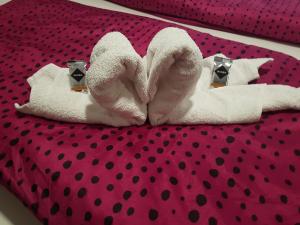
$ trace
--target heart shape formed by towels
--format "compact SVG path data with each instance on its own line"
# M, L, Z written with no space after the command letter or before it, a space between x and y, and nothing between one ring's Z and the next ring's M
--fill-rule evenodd
M148 115L151 125L170 124L201 124L205 123L214 124L243 123L255 122L259 120L262 112L289 109L295 109L300 110L300 89L284 85L268 85L264 84L248 85L250 81L259 78L258 68L263 64L273 59L268 58L233 60L227 86L219 88L211 89L212 73L214 65L213 56L203 59L201 52L187 32L181 29L169 27L158 32L149 45L146 56L142 59L136 52L127 38L119 32L112 32L105 35L100 39L93 49L90 60L91 64L86 77L89 93L80 93L72 91L68 78L68 69L59 67L52 64L47 65L28 78L28 82L31 87L30 100L23 105L15 104L16 109L21 112L51 119L70 122L89 123L99 123L114 126L121 126L140 125L144 124ZM217 55L223 57L227 56Z

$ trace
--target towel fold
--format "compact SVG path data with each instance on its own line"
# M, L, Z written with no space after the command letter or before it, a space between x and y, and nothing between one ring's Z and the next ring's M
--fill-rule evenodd
M192 68L198 68L192 72L182 67L185 73L176 73L176 77L170 69L170 63L151 63L155 58L161 58L160 62L163 60L175 58L177 49L184 49L187 42L191 43L191 38L187 35L182 35L184 32L178 29L167 28L156 35L150 45L147 53L149 84L149 89L151 90L151 81L155 80L157 82L152 82L154 96L150 96L152 100L149 104L148 109L150 123L153 125L166 124L218 124L241 123L248 123L255 122L259 120L263 111L269 111L289 109L300 109L300 89L288 86L259 84L255 85L246 85L251 81L259 78L258 70L261 65L274 59L269 58L253 59L242 59L234 60L230 73L228 82L228 86L220 88L210 89L210 85L212 80L213 60L214 56L202 60L201 53L194 54L183 54L184 61L184 65L192 65ZM188 53L197 52L198 48L197 46L190 44ZM159 46L159 52L155 51L152 46ZM172 41L178 37L178 41L175 45ZM163 57L160 57L161 52L166 52ZM174 59L170 62L175 63ZM178 63L180 68L181 63ZM170 49L174 51L167 51ZM224 55L218 55L224 57Z
M109 112L95 101L90 94L71 91L68 74L69 72L67 68L62 68L52 64L48 64L38 71L27 80L31 88L30 98L29 102L21 106L16 103L15 108L20 112L33 115L55 120L62 121L82 123L99 123L114 126L128 126L135 123L135 121L129 121L128 119L118 116L113 112Z
M141 58L135 51L127 39L120 33L114 32L106 35L100 40L94 48L91 57L91 66L87 73L87 85L90 93L82 93L71 91L68 72L68 68L61 68L53 64L49 64L41 69L28 79L28 82L31 87L30 101L23 105L15 104L16 109L21 112L60 121L86 123L99 123L114 126L142 125L145 121L147 116L147 108L146 103L148 99L146 81L146 71Z
M118 32L111 32L102 37L100 41L95 46L91 55L91 65L87 73L87 85L93 98L103 107L112 112L118 115L126 118L130 120L135 119L138 125L144 123L147 117L147 107L146 103L148 102L147 87L147 76L146 69L141 57L136 52L127 38L122 34Z
M166 117L182 100L196 83L201 72L201 67L200 62L202 58L202 55L199 49L195 43L190 37L186 31L176 28L165 28L155 35L148 48L146 57L148 77L148 92L150 101L148 106L149 118L150 122L159 121L159 123L163 123L166 121Z

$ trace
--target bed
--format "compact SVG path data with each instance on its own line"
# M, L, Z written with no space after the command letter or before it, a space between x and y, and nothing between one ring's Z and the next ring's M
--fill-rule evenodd
M171 0L163 1L155 0L151 1L143 0L110 0L113 2L129 7L148 12L154 13L167 18L171 17L174 20L190 24L216 28L223 30L232 31L240 33L245 33L249 35L265 37L275 40L288 42L296 44L300 44L300 5L298 0L291 0L287 1L283 0L271 0L267 1L259 0L242 0L214 1L214 2L207 0L202 1L192 0Z
M152 127L148 124L138 127L115 128L98 125L73 124L52 121L17 113L12 104L16 102L25 102L28 98L30 89L26 82L26 78L43 66L51 62L64 67L67 60L77 58L88 60L94 44L106 33L112 31L120 31L126 35L140 54L144 55L149 42L156 32L165 27L178 25L138 16L84 6L73 2L54 0L14 0L0 7L1 50L0 67L0 100L1 104L0 131L0 183L21 200L43 224L55 225L82 224L102 224L106 225L127 224L206 224L210 225L255 224L271 224L300 225L300 182L299 178L300 146L298 139L300 135L300 112L288 111L264 114L260 123L247 125L213 126L164 126ZM260 70L261 78L258 82L287 84L300 87L300 62L294 57L270 50L223 39L193 30L186 29L198 45L205 57L221 52L233 58L274 57L274 62L263 66Z

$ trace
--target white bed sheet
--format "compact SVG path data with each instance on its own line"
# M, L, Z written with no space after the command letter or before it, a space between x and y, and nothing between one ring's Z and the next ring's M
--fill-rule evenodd
M261 38L250 37L243 35L239 35L227 32L219 31L211 29L199 27L173 22L169 20L164 19L145 13L134 10L115 4L102 0L72 0L72 1L91 6L101 8L133 14L157 19L182 25L192 29L211 34L212 35L235 41L258 46L281 52L295 57L300 60L300 46L266 40ZM0 187L0 225L42 225L15 197L2 187ZM5 4L11 0L0 0L0 5Z

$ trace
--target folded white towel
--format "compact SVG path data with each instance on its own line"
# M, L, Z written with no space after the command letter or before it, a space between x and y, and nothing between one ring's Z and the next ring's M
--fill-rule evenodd
M195 43L190 37L186 31L176 28L165 28L155 35L148 48L146 57L148 77L148 90L150 102L148 106L149 118L152 125L157 119L161 123L165 122L166 117L187 94L196 83L201 72L201 67L200 62L202 58L202 55L199 49Z
M119 126L140 125L144 123L147 117L147 108L146 103L148 100L146 70L141 57L137 54L126 37L120 33L116 32L106 34L96 45L91 55L91 66L87 73L86 77L89 93L78 93L71 90L68 73L68 69L58 67L52 64L47 65L40 70L27 80L31 87L30 101L22 106L15 104L16 109L21 112L61 121L87 123L99 123L114 126Z
M230 75L228 79L228 84L226 84L230 86L235 85L243 85L255 80L259 78L259 74L258 71L259 67L267 62L272 61L274 60L271 58L266 58L248 59L244 58L246 59L239 59L233 60L233 63L230 69ZM211 85L212 77L212 73L214 66L214 58L217 56L224 58L229 58L222 54L217 54L206 58L202 60L201 64L203 68L202 72L200 77L201 89L209 89Z
M146 103L148 102L147 87L147 76L146 69L141 57L136 52L127 38L122 34L118 32L111 32L102 37L100 41L94 47L91 57L91 65L87 73L87 85L91 94L98 103L109 111L126 118L129 120L135 119L137 124L143 124L147 117L147 107Z
M27 79L28 82L31 87L30 99L29 102L21 106L16 103L14 108L23 113L30 114L50 119L61 121L85 123L99 123L114 126L128 126L132 124L136 124L136 121L131 121L126 118L117 115L113 112L109 112L95 101L90 94L71 91L68 74L69 72L67 68L61 68L53 64L48 64L42 68L33 75Z
M180 36L183 32L177 29L168 28L163 32L159 32L155 37L149 47L146 57L151 66L148 70L149 82L149 90L157 90L154 97L150 95L152 100L149 104L148 110L150 122L153 126L165 123L174 124L201 124L205 123L214 124L243 123L247 123L254 122L259 120L263 111L268 111L288 109L300 109L300 89L294 88L289 86L257 84L258 85L246 85L251 81L259 77L258 68L266 62L272 60L271 58L253 59L244 59L234 60L230 73L230 77L228 82L228 86L220 88L210 89L212 74L214 56L203 60L200 57L196 58L189 58L190 54L183 54L184 61L184 65L193 65L193 69L201 67L202 69L197 69L197 73L195 74L186 70L186 73L177 73L177 76L173 76L173 71L169 71L169 64L151 64L152 60L160 57L156 55L156 51L150 50L152 45L156 46L156 43L164 43L164 45L160 45L160 52L165 52L163 59L172 58L177 49L182 49L184 44L180 41L174 48L173 39ZM198 48L193 45L190 45L194 50L189 49L189 52L195 52ZM178 38L184 42L189 38L186 36ZM191 79L188 79L186 74L191 75ZM151 83L155 76L156 83ZM162 79L167 76L169 79ZM171 48L173 52L167 50ZM156 74L151 71L157 71Z

